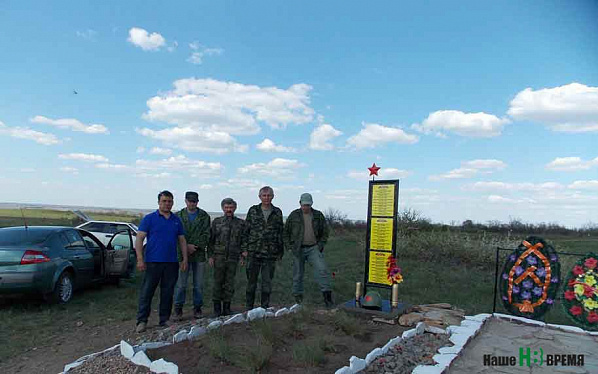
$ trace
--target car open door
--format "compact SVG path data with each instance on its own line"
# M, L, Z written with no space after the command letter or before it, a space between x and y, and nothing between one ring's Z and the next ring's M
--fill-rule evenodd
M126 274L129 260L129 256L133 248L132 236L129 230L122 230L115 233L109 242L106 248L105 267L107 276L122 276Z

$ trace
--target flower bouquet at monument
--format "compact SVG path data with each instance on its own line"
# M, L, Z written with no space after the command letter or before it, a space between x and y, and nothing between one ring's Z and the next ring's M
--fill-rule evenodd
M387 270L387 277L389 281L393 284L398 284L403 282L402 270L401 269L397 264L396 259L395 257L391 255L387 260L386 264Z

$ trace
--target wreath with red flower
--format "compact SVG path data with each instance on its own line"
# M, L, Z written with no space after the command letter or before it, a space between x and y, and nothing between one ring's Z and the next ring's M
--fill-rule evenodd
M568 274L566 281L566 285L563 294L563 306L566 312L574 322L587 330L598 330L598 257L595 253L590 253L577 262L577 263Z
M387 279L393 284L403 283L402 269L397 265L395 256L390 255L392 256L389 256L386 263L387 271Z

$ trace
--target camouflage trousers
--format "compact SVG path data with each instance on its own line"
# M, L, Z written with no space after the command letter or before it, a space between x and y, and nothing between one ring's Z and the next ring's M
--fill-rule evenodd
M253 308L259 275L261 272L261 306L265 308L269 307L270 294L272 290L272 280L274 276L275 268L275 260L250 257L248 260L247 269L247 275L246 306L248 309Z
M230 302L234 294L235 286L235 280L237 268L237 261L231 261L226 259L222 256L214 256L214 280L212 298L215 301Z

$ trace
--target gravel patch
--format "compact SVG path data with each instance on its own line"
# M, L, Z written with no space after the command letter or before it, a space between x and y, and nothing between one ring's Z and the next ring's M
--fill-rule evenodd
M387 373L411 373L414 368L419 365L434 365L435 363L432 358L440 347L453 345L446 334L436 334L426 333L402 341L390 349L387 354L380 356L371 363L364 371L366 373L386 374Z
M148 368L142 366L138 366L121 356L120 350L116 349L115 350L102 354L88 360L81 365L68 371L69 374L97 374L102 373L139 374L152 373Z

